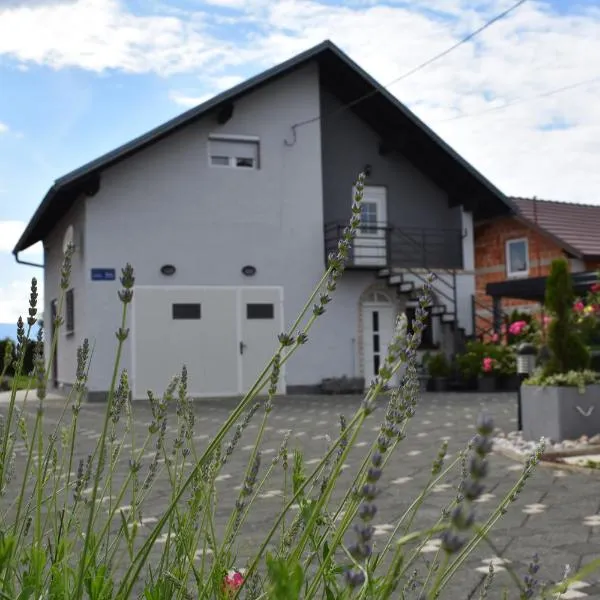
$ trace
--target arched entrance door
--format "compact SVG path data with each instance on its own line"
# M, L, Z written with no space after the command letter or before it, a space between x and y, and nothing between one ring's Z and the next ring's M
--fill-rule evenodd
M396 305L387 293L377 291L369 293L363 300L361 307L363 330L362 344L363 348L363 371L367 388L379 371L380 366L384 363L388 348L393 338L396 320L398 313ZM389 384L397 386L398 374Z

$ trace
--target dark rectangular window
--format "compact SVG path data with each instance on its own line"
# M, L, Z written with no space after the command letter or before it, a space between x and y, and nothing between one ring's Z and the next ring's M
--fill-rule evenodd
M66 292L66 296L65 298L66 302L65 319L65 330L67 334L73 333L75 328L74 317L74 289L70 289Z
M274 305L270 303L252 303L247 305L247 319L274 319Z
M374 310L372 314L372 324L373 332L378 332L379 330L379 315L378 311Z
M172 319L201 319L201 305L198 303L180 303L172 305Z
M379 341L379 336L378 334L374 334L373 337L373 350L375 353L379 353L380 352Z

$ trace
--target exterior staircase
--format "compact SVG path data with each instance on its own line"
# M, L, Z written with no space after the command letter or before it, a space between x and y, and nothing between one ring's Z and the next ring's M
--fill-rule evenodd
M456 272L444 269L440 271L432 270L437 275L432 284L433 300L429 310L432 318L437 318L441 324L445 332L451 332L452 347L444 349L451 354L461 352L467 339L466 328L461 326L458 314L458 306ZM399 294L405 297L407 307L417 307L419 296L424 285L427 281L429 270L405 268L383 268L378 271L378 277L385 279L390 287L397 290Z

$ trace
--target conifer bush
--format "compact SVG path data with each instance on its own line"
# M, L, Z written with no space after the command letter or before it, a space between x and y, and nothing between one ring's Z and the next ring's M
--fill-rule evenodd
M545 297L545 306L553 317L548 327L548 347L550 355L544 369L544 375L547 377L555 375L565 374L571 371L583 371L589 368L590 360L590 353L583 341L576 323L573 308L575 297L568 262L564 259L557 259L552 262L550 273L547 279Z

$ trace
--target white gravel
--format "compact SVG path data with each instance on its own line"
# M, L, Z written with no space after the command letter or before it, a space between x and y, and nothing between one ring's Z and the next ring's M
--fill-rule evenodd
M509 450L518 454L525 456L529 455L535 448L538 442L523 439L521 432L513 431L506 434L497 430L493 439L493 443L494 449L503 450L501 449ZM545 453L559 452L580 451L585 450L593 446L600 447L600 433L590 438L583 436L577 440L565 440L561 442L555 442L552 440L545 440Z

